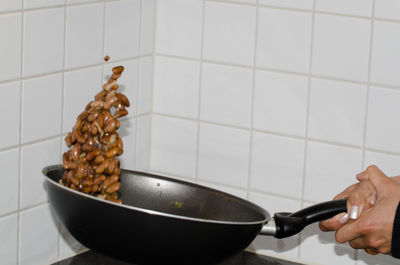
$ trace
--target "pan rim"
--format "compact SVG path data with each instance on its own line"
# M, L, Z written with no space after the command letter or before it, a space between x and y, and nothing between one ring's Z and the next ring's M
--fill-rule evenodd
M145 172L136 171L124 169L121 169L121 171L128 172L135 174L139 174L160 177L165 179L172 180L177 182L205 188L210 190L217 191L230 196L253 206L254 206L264 213L265 219L257 221L226 221L210 219L199 218L186 216L167 213L124 204L120 204L83 193L83 192L76 191L58 183L47 176L47 172L55 169L59 169L63 165L52 165L46 167L42 169L42 173L48 183L64 190L85 198L90 199L109 204L116 207L120 207L148 214L171 218L196 222L209 223L216 224L239 225L247 225L266 224L271 220L271 216L269 212L255 203L246 200L228 193L224 192L211 188L201 185L187 182L171 178L165 176L157 175Z

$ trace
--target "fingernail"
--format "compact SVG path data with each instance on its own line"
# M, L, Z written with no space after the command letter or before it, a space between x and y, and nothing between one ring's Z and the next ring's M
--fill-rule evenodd
M358 218L358 208L359 210L358 206L351 206L350 212L349 214L349 218L354 220Z
M342 217L339 221L342 225L343 224L347 223L347 222L349 219L349 217L347 213L343 216Z
M374 191L371 197L370 201L371 205L375 205L376 201L376 192Z

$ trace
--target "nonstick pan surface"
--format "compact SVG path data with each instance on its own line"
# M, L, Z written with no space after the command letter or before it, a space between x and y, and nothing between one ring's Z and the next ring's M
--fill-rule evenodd
M275 214L274 218L264 209L250 202L223 192L202 186L170 178L147 173L127 170L121 170L121 187L120 194L123 204L117 204L66 188L58 183L64 171L61 165L45 167L43 172L46 177L46 188L51 206L61 222L80 243L93 250L117 258L141 264L215 264L232 256L246 248L258 234L272 235L278 238L289 236L301 231L307 224L328 218L346 210L346 201L333 201L307 208L293 214L285 213Z

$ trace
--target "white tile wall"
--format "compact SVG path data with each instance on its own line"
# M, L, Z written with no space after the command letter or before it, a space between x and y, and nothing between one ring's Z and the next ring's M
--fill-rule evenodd
M245 127L249 127L250 123L252 80L252 71L248 69L236 67L211 64L203 64L201 95L200 118L203 120L240 126Z
M20 264L27 265L37 265L48 264L53 261L58 257L58 232L59 228L58 221L52 213L49 204L45 204L38 207L25 211L20 215L21 221L20 236L21 234L20 251Z
M374 26L374 34L372 50L371 79L371 81L376 83L383 84L393 85L398 86L400 85L400 79L395 70L399 65L400 55L400 51L399 47L400 41L399 35L400 31L400 24L383 21L377 21Z
M55 74L43 77L25 80L23 81L22 106L22 122L21 139L22 143L25 143L49 137L59 135L61 132L62 104L62 89L63 85L62 74Z
M205 6L204 29L204 38L203 55L205 59L244 65L253 65L254 57L254 39L256 27L256 8L253 6L248 6L234 5L225 3L211 2L206 1Z
M194 177L195 175L196 153L196 146L197 126L196 122L161 116L153 115L151 128L152 132L151 137L151 169L155 171L161 171L179 176Z
M18 148L14 148L0 153L0 166L4 171L2 174L2 179L3 183L0 187L0 216L2 216L14 212L18 210L19 199L18 192L19 181L18 177L19 173L19 152Z
M256 73L254 97L253 127L260 130L270 131L301 136L305 136L306 127L307 109L308 78L304 76L286 74L273 72L257 71Z
M18 263L18 214L14 214L0 219L0 236L3 242L7 242L0 245L0 255L2 258L2 263L5 265L13 265Z
M158 1L157 10L157 40L156 51L160 53L165 53L178 56L183 56L187 57L200 58L201 48L201 31L203 6L202 1L194 0L172 0L168 1Z
M200 125L199 139L198 170L198 179L220 183L227 184L231 186L244 188L247 187L248 179L248 162L250 135L248 130L232 128L202 123Z
M3 129L0 133L0 166L3 170L1 178L0 193L0 246L1 264L9 265L34 264L51 264L58 260L81 252L86 248L75 240L59 223L49 207L41 171L44 166L60 163L62 154L67 148L64 142L65 133L71 130L77 116L101 89L102 85L110 76L111 68L116 65L124 65L125 71L119 81L121 92L127 95L131 103L128 116L124 117L119 131L124 143L124 153L121 159L122 167L130 169L149 170L152 89L155 16L155 1L143 0L116 1L68 0L2 0L0 6L0 34L5 37L0 40L0 121ZM107 63L102 60L107 53L112 59Z
M65 66L68 68L72 68L96 64L102 62L104 52L102 43L104 36L104 4L100 3L88 5L82 5L67 7L66 43L65 50L66 48Z
M257 66L296 72L307 73L309 69L310 59L311 30L312 14L304 12L299 12L277 9L261 8L259 11L257 53Z
M318 11L337 13L352 15L361 16L365 16L370 17L372 13L373 4L373 0L338 0L334 1L324 0L315 0L315 9Z
M365 85L351 84L328 80L318 79L313 79L311 83L309 119L308 136L314 138L335 142L353 145L362 146L363 142L364 122L367 88Z
M155 75L158 77L155 81L154 86L154 91L153 100L154 106L153 111L184 117L193 118L197 118L198 114L199 81L199 75L200 63L174 58L166 58L159 56L156 61Z
M64 16L65 12L65 7L61 8L58 8L36 11L25 12L24 17L24 53L23 75L28 76L58 71L63 68L64 52L63 54L64 44L64 26L65 20Z
M312 71L313 74L343 79L358 81L367 81L368 75L368 63L370 36L370 31L371 24L370 20L348 17L344 17L321 14L316 14L315 19L313 48Z
M400 99L400 94L398 90L391 89L387 88L371 87L369 96L368 113L366 135L366 146L371 148L395 152L400 152L400 140L398 137L400 130L400 126L396 118L400 112L400 106L398 103Z
M217 188L251 200L271 211L294 211L311 203L329 199L355 181L354 175L373 162L389 175L399 175L400 144L397 118L400 83L397 72L399 57L399 4L394 0L336 1L314 0L239 0L221 1L199 0L162 0L99 1L95 0L15 1L3 0L0 6L0 34L7 37L0 42L0 121L8 127L0 133L0 164L15 165L7 167L7 184L11 188L1 193L7 200L0 204L0 238L6 238L8 244L0 244L0 255L6 264L47 264L85 249L55 223L47 204L40 169L50 163L58 163L65 146L62 135L72 128L76 116L99 89L112 66L118 63L127 67L121 80L121 87L131 100L130 115L124 119L122 132L125 145L124 163L126 167L159 172ZM309 264L392 264L392 260L365 256L361 251L356 260L352 249L335 244L333 234L320 233L315 225L300 235L284 240L258 237L248 249L258 253L286 258ZM44 93L50 105L36 104ZM283 191L276 188L287 182L289 187ZM111 63L103 63L103 56L111 56ZM44 241L42 245L34 244L38 239Z
M3 124L6 124L7 130L0 130L0 148L3 148L19 144L20 134L20 124L19 120L20 114L20 97L21 93L20 82L12 82L10 83L0 84L0 91L2 95L0 98L0 114L1 119L0 119Z
M3 0L2 3L2 5L0 7L0 12L5 12L9 11L20 10L22 7L22 0Z
M253 136L252 149L252 162L250 188L279 195L287 196L292 198L301 199L302 191L302 182L304 154L305 144L302 140L260 133L256 132Z
M12 79L19 78L21 73L21 60L22 32L22 17L21 13L13 13L9 14L4 14L0 16L0 36L7 36L7 38L2 38L2 41L0 43L0 59L2 63L0 65L0 81L8 80Z
M124 1L110 2L106 3L106 13L105 20L106 18L105 37L105 46L104 50L105 54L110 55L110 61L119 60L128 57L133 57L138 56L139 52L140 19L141 7L140 9L141 0L131 0L129 1Z

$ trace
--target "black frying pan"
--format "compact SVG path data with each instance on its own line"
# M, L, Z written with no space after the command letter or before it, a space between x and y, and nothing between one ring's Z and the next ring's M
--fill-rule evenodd
M61 164L44 168L43 172L46 177L46 188L52 208L62 223L73 236L83 245L98 252L121 259L141 264L216 264L236 254L246 248L258 234L275 236L277 238L284 238L298 233L308 224L329 218L346 210L346 200L331 201L315 205L294 213L276 213L272 219L268 212L255 204L223 192L183 181L146 173L126 170L121 170L121 187L120 194L123 201L122 205L100 199L67 188L57 183L64 173Z

